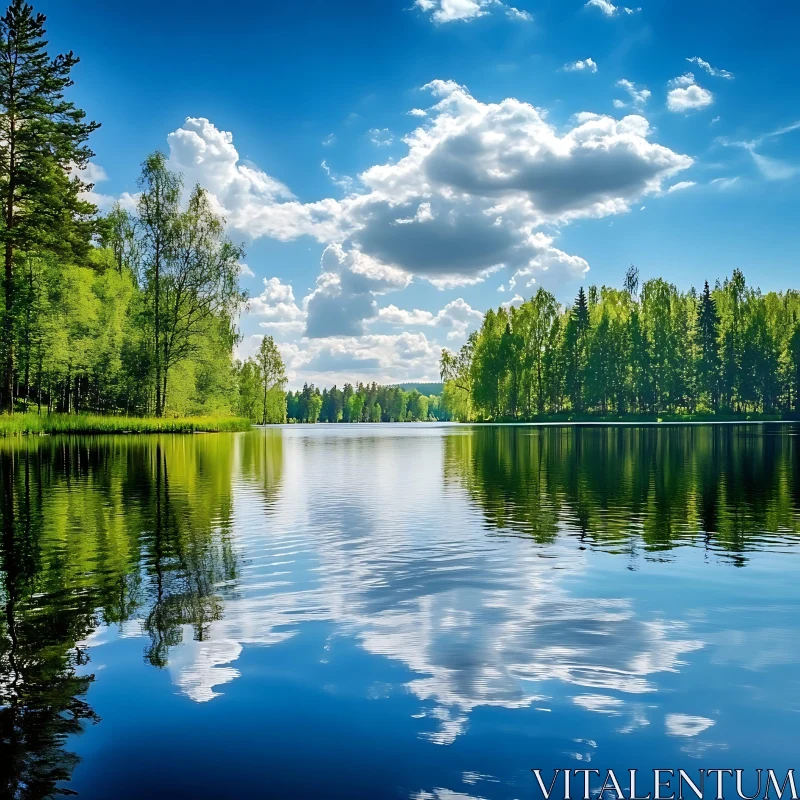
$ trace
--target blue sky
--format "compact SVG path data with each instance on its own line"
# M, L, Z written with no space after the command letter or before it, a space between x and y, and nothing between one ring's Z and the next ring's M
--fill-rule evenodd
M134 202L139 162L156 147L170 154L172 164L212 192L235 240L247 243L244 284L254 299L241 321L243 357L254 350L261 334L276 336L288 364L291 384L436 379L440 347L458 348L488 307L528 297L541 284L567 303L581 284L619 284L629 263L636 263L643 277L664 276L685 288L722 278L738 267L761 289L798 288L796 221L800 187L800 94L795 65L800 6L793 1L641 0L626 6L603 0L423 0L227 3L140 0L134 4L79 0L44 0L35 6L47 14L51 49L73 49L81 58L72 97L103 125L93 138L97 200Z

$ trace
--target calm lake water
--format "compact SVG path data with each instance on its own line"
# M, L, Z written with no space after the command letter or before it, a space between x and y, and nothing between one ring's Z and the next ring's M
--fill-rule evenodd
M296 426L205 436L53 438L0 441L2 493L2 569L0 629L0 796L46 797L56 784L87 798L343 798L436 800L538 798L531 769L578 768L796 768L800 701L800 429L795 425L616 427L472 427L426 425Z

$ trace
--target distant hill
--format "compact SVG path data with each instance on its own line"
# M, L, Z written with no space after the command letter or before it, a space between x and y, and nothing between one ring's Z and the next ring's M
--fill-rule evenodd
M415 389L425 396L435 395L440 396L443 390L443 383L402 383L397 385L405 391L413 391Z

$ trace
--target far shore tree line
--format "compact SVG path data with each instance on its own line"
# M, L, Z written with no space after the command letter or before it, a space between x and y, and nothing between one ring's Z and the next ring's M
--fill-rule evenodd
M361 422L412 422L449 419L449 415L441 405L441 398L434 394L427 396L414 389L407 391L398 386L383 386L374 383L370 384L358 383L354 386L347 382L340 391L337 386L320 391L312 385L305 385L302 391L287 394L287 413L290 420L298 422L356 423Z
M660 277L646 281L640 286L638 269L629 268L622 289L590 286L587 294L582 286L572 307L561 307L553 295L541 287L531 299L518 306L487 311L481 326L458 352L442 351L443 406L458 420L530 420L555 415L611 417L646 415L796 414L800 412L800 290L764 293L748 285L740 269L711 289L707 282L699 293L693 288L685 292Z
M337 386L321 389L306 383L302 390L285 392L286 377L285 368L279 351L272 337L265 336L255 357L238 365L239 392L236 410L238 415L259 424L296 423L346 423L413 422L450 419L449 414L441 404L441 397L434 394L427 396L415 389L408 391L399 386L381 386L377 384L345 383L341 390Z

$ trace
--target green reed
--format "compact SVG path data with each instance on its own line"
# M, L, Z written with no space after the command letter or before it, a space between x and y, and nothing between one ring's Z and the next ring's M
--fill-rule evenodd
M237 417L220 416L185 417L171 418L110 416L82 414L28 414L0 415L0 436L39 435L53 434L160 433L228 432L249 430L251 424L249 420Z

